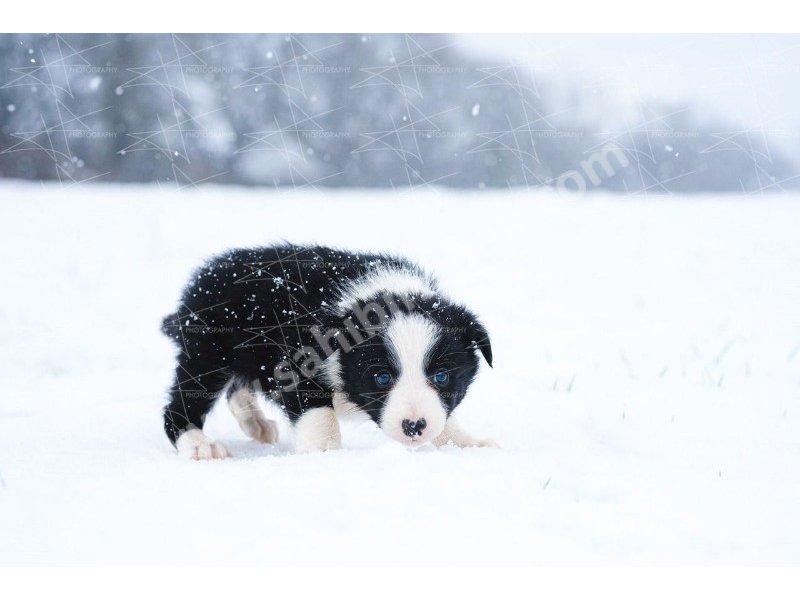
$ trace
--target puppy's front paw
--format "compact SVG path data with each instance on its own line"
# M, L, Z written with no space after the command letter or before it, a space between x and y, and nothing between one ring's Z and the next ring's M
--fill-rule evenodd
M332 407L321 407L308 410L299 418L295 426L295 453L306 453L339 449L341 445L341 437L337 419Z
M227 458L231 456L225 446L220 443L215 441L207 436L199 429L191 429L186 431L180 436L176 442L176 447L180 456L194 460L220 459Z
M492 439L486 438L487 439L477 440L472 445L476 447L489 448L500 448L500 445Z
M301 438L295 441L295 452L299 454L318 452L322 452L330 450L337 450L341 448L341 439L337 436L330 437L326 437L313 439L307 439Z
M494 440L489 438L479 439L464 435L457 435L443 439L441 438L434 441L434 444L438 446L444 446L451 445L455 447L462 448L478 447L483 448L501 448Z

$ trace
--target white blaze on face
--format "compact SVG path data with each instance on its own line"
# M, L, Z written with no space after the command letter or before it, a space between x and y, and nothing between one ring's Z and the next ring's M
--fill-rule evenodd
M413 294L423 296L435 293L436 284L434 279L418 271L400 267L379 266L374 268L359 278L347 283L339 291L339 298L336 304L339 311L345 311L360 301L379 295L394 294L405 297Z
M421 315L413 314L395 317L391 320L386 332L386 342L392 361L400 373L388 395L381 417L381 427L391 438L406 444L417 446L435 438L443 431L447 415L438 394L428 380L425 369L428 356L439 336L439 329L437 325ZM403 421L417 422L425 419L426 425L420 432L418 436L410 437L404 432Z

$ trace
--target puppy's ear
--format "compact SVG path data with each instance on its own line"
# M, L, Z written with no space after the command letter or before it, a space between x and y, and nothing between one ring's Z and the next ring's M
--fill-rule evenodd
M492 367L492 361L493 361L491 344L488 333L483 324L476 320L473 320L470 325L471 345L480 350L487 363Z

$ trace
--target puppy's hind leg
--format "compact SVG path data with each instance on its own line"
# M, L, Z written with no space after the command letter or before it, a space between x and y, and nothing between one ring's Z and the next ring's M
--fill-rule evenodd
M231 455L226 448L220 443L206 436L201 429L191 427L183 431L177 439L175 444L179 454L184 457L195 460L218 459L227 458Z
M184 357L177 367L175 382L170 392L171 400L163 410L165 432L181 456L196 460L227 458L229 454L224 446L205 435L202 430L206 417L220 394L220 390L224 385L225 370Z
M257 403L257 399L253 389L249 384L242 384L235 381L228 390L228 404L242 431L249 437L262 443L275 444L278 440L278 430L275 421L267 419Z

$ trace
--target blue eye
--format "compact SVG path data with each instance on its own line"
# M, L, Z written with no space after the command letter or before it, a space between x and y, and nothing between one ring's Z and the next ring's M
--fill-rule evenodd
M376 384L380 387L385 387L389 385L392 381L392 376L389 372L380 372L375 375L375 380Z
M441 386L447 384L449 380L449 373L443 371L439 371L434 374L432 379L434 383Z

